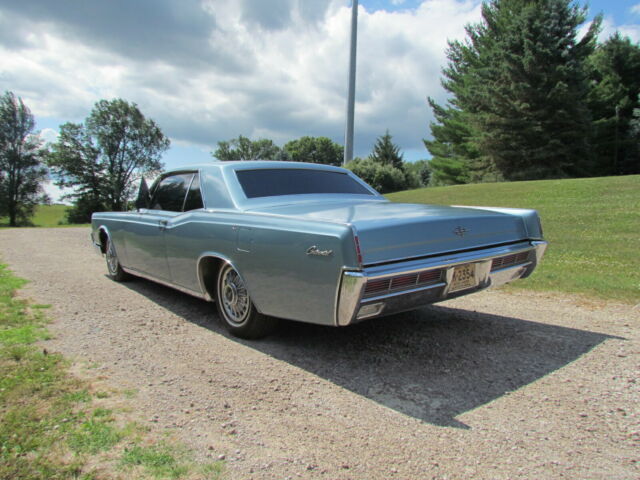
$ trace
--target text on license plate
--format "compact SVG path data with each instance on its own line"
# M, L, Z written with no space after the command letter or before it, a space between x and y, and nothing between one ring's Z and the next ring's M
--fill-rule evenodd
M450 293L474 287L478 284L477 283L475 272L475 264L470 263L455 267L451 284L449 291Z

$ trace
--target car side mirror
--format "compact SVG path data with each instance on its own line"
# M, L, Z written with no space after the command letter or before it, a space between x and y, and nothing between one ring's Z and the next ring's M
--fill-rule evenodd
M150 198L149 193L149 189L145 179L142 176L141 180L138 195L135 204L137 210L149 208Z

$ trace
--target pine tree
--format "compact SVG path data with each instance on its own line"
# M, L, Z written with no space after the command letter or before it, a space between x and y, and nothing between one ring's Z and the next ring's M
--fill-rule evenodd
M375 143L370 158L374 161L381 164L391 166L403 170L403 156L400 152L400 148L392 142L392 137L387 129L386 133L378 138Z
M479 153L469 140L475 137L470 115L463 111L452 106L444 108L436 104L434 100L429 97L429 102L433 110L436 121L431 123L431 130L434 140L424 140L424 144L433 156L430 164L431 168L433 185L443 185L460 184L482 180L483 175L480 173L482 165Z
M437 121L432 125L433 141L424 141L437 163L464 164L467 179L475 181L502 177L511 180L588 174L590 116L586 106L587 84L584 69L585 58L593 51L600 22L598 17L580 41L576 41L577 27L585 21L585 11L568 0L493 0L483 5L481 23L467 27L467 39L463 42L450 42L447 54L450 63L443 71L443 87L453 95L444 108L430 101ZM438 176L438 169L434 168L434 176Z
M640 173L640 160L636 141L631 130L634 109L640 107L638 97L640 93L640 45L636 44L616 33L605 42L597 47L596 51L590 56L587 63L590 85L588 100L593 119L594 128L592 142L597 161L593 175L611 175Z

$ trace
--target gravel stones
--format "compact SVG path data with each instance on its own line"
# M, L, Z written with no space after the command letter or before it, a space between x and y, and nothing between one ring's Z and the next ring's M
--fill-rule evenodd
M138 390L133 403L152 430L172 430L202 458L225 458L229 479L324 478L330 479L445 478L640 478L640 358L639 309L563 295L500 291L489 291L436 305L413 313L376 320L341 329L285 322L279 332L264 340L252 342L229 338L217 321L213 305L141 279L119 284L107 279L105 261L91 251L87 229L4 229L0 231L0 257L19 275L32 281L21 294L51 305L53 339L43 343L43 349L60 352L79 363L90 361L113 388Z

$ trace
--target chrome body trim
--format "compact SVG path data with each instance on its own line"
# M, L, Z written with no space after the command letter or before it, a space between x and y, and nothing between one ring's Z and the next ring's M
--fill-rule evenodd
M207 210L203 189L202 191L202 186L201 171L197 169L189 187L189 191L191 189L191 185L196 178L197 176L199 184L199 189L203 206L203 210ZM185 196L185 203L186 203L187 196L189 195Z
M359 307L362 297L366 280L365 274L361 272L345 271L342 276L336 316L336 326L345 326L350 324L355 316Z
M214 302L215 298L210 295L207 290L204 281L202 274L202 270L200 267L201 262L206 258L213 258L229 265L235 270L244 282L244 280L238 271L234 263L225 256L216 252L205 252L199 256L196 263L197 269L197 275L199 284L202 294L202 298L206 299L207 301Z
M321 250L317 245L313 245L306 250L306 254L312 256L330 256L333 254L333 250Z
M185 293L201 299L211 301L211 298L206 298L203 294L184 287L182 287L173 283L165 281L131 268L126 268L121 265L121 267L125 272L134 276L142 278L162 285L168 287L175 289L183 293Z
M90 234L90 237L91 243L94 248L94 252L100 256L102 257L104 254L102 253L101 244L94 239L94 233L93 230Z
M463 295L491 287L496 287L517 279L529 276L543 257L548 243L543 241L531 241L503 247L492 248L458 254L446 255L415 261L410 261L363 269L362 271L345 271L342 278L336 314L336 326L346 326L364 318L358 318L358 311L363 306L381 302L385 304L378 315L368 316L366 318L391 314L414 309L432 303ZM445 269L445 279L441 282L364 298L365 287L368 281L382 279L428 271L434 269ZM455 266L472 263L475 267L476 286L450 293ZM520 264L508 266L491 271L492 259L529 251L529 260Z
M433 289L445 287L448 284L445 282L437 282L439 283L431 284L427 285L410 289L393 292L386 294L374 296L369 297L362 299L362 304L367 304L404 295L406 294L410 294Z
M431 260L433 258L448 257L462 254L452 251L436 255L435 257L415 256L400 258L394 258L380 262L369 263L364 265L364 269L375 268L382 266L386 266L390 264L394 264L407 261L413 261L418 262ZM530 245L534 243L526 240L524 241L520 241L510 242L498 248L508 248L517 245L522 245L523 243ZM467 253L472 253L481 249L491 249L493 244L478 243L474 248L472 252L464 252Z
M412 260L379 266L369 267L365 267L364 272L366 272L369 279L378 279L392 275L396 276L406 274L416 273L420 271L449 267L484 260L488 261L499 257L533 250L532 242L520 242L516 244L500 247L478 249L471 252L457 253L441 255L421 260Z
M186 193L183 199L182 205L180 211L182 212L186 211L184 209L186 202L188 196L195 177L198 176L199 178L199 172L194 172L196 173L192 173L191 178L189 182L189 184L186 189Z
M536 259L536 263L539 263L542 259L548 245L548 242L544 241L532 241L531 243L535 248Z
M97 237L97 240L94 236L94 232L92 230L91 235L91 240L98 254L102 257L106 254L101 250L103 246ZM100 232L104 232L110 240L111 235L108 229L105 225L100 225L95 232L99 234Z

